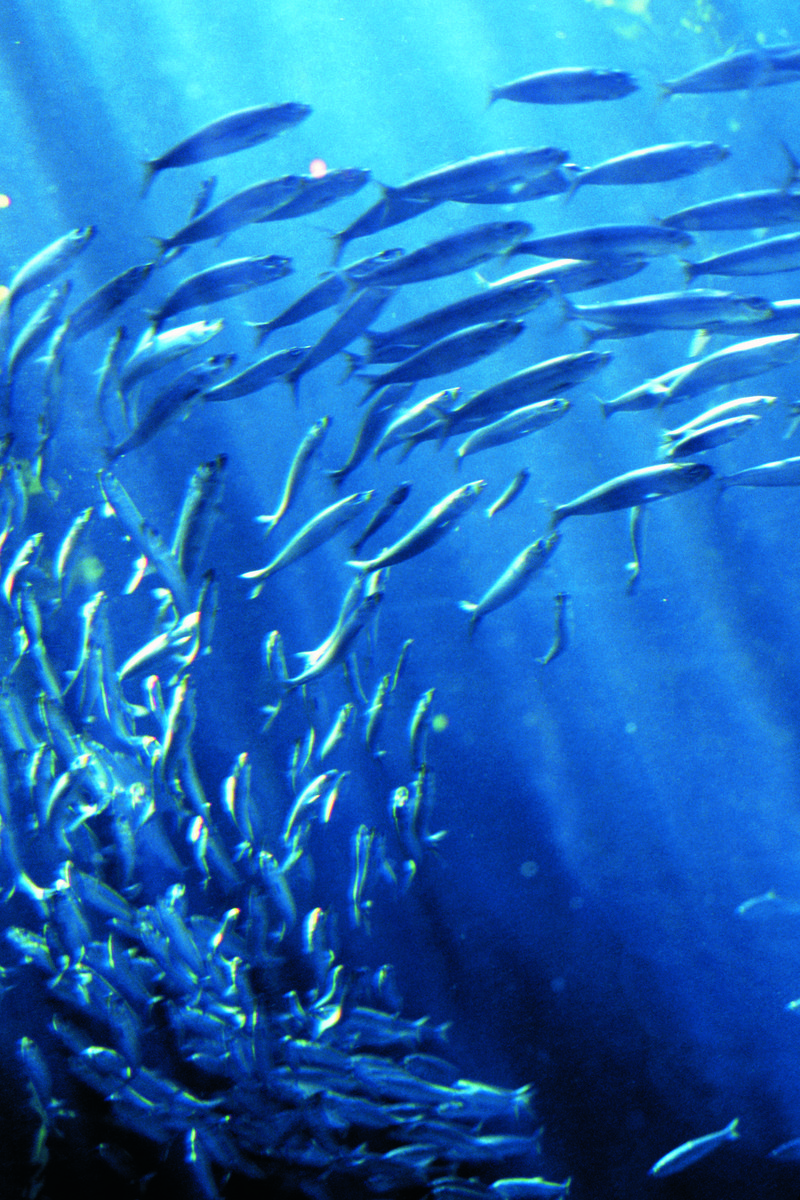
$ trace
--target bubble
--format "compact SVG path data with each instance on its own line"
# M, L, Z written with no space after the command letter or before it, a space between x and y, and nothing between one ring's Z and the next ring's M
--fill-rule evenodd
M437 733L440 733L446 730L449 724L449 719L447 715L443 713L439 713L434 716L431 722L432 729Z
M0 208L7 208L11 206L11 199L8 195L4 193L0 193Z
M328 170L326 162L320 158L314 158L309 165L309 173L312 178L318 179L324 177Z

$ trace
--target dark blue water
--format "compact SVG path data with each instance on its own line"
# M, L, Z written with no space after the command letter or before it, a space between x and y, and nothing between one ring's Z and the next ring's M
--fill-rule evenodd
M471 640L458 601L478 598L523 546L546 533L551 509L604 480L655 461L662 412L623 413L604 422L598 403L688 360L691 332L601 342L614 362L574 391L566 419L528 439L470 458L456 476L452 442L365 461L348 482L383 496L407 478L413 493L385 536L390 542L460 483L485 478L488 504L524 465L532 480L512 508L487 522L482 501L433 549L393 568L373 636L356 644L360 676L369 694L409 637L414 643L372 760L358 722L332 765L350 773L329 825L317 825L292 879L300 917L317 905L338 913L336 955L348 978L392 962L405 1016L452 1023L445 1052L467 1077L510 1089L532 1082L543 1155L510 1173L572 1180L572 1197L796 1197L799 1168L767 1159L770 1148L800 1134L797 1070L797 914L800 895L797 654L800 540L795 489L734 489L719 498L712 482L648 512L642 577L635 595L626 594L627 512L570 520L551 564L516 601L488 615ZM379 198L379 190L448 162L499 149L553 144L583 166L654 143L705 139L730 146L730 158L693 177L638 187L579 187L577 194L508 207L447 204L346 249L344 262L393 246L411 250L483 220L522 218L543 234L605 222L642 223L717 195L783 185L789 168L781 142L800 150L793 117L798 85L658 100L658 85L733 49L792 40L793 9L640 4L464 4L246 3L24 4L0 3L3 121L0 125L0 265L3 280L66 230L92 221L100 233L71 269L73 304L129 265L153 259L153 239L180 228L202 179L217 174L216 201L259 180L307 171L312 161L371 169L373 183L317 215L237 229L220 248L206 241L156 273L120 316L138 338L150 313L186 275L232 257L290 255L295 273L264 289L185 318L225 316L225 332L209 347L255 359L247 322L272 318L331 267L331 238ZM269 551L336 497L324 473L345 461L360 419L362 387L337 356L302 379L298 409L283 384L223 405L201 405L114 466L148 521L167 535L193 468L220 453L229 455L225 496L202 567L214 566L221 596L212 652L191 670L198 696L193 758L230 855L238 842L217 797L237 755L247 750L266 844L275 847L294 796L286 768L311 723L321 737L351 692L337 667L302 699L293 693L267 734L260 709L281 697L263 662L263 637L278 628L289 655L323 641L350 580L348 531L277 575L252 602L239 575L267 561L255 515L272 511L294 448L314 420L328 414L333 425L300 496ZM202 1194L187 1168L183 1119L155 1142L125 1123L109 1092L77 1082L52 1013L66 1014L98 1045L114 1034L96 1015L60 1002L48 972L24 963L10 944L3 948L2 1044L9 1197L117 1190L127 1195ZM94 409L96 375L119 313L69 352L59 421L42 473L46 487L13 530L0 567L33 531L46 534L34 584L45 605L55 549L75 513L98 497L105 439ZM410 783L407 722L419 695L436 688L427 758L436 780L432 830L447 830L406 890L374 876L369 934L350 919L351 837L360 823L379 832L396 867L403 861L387 806L393 789ZM100 586L107 594L117 663L153 635L152 579L123 595L135 552L97 511L81 548L103 574L75 581L62 609L46 614L45 638L62 680L77 658L80 608ZM187 815L166 820L178 871L144 852L137 874L124 882L108 821L95 817L96 874L143 906L182 882L192 911L216 918L237 906L243 931L253 880L241 863L238 889L200 870L187 844ZM312 105L309 120L255 149L160 175L140 201L141 165L224 112L287 99ZM791 365L667 410L676 425L721 400L762 392L779 397L754 432L705 456L718 475L799 452L785 436L799 374ZM549 107L487 101L490 86L551 66L600 65L631 71L641 88L618 102ZM497 356L418 386L415 398L457 383L466 395L534 363L583 348L583 338L554 299L527 316L525 333ZM40 887L51 888L65 860L88 855L31 823L24 758L3 742L25 869ZM375 324L385 329L477 290L471 272L398 289ZM38 1126L16 1050L21 1036L38 1041L63 1110L47 1120L47 1150L32 1167ZM140 1028L144 1065L213 1097L167 1037L163 996ZM741 1138L678 1176L648 1180L647 1169L670 1148L738 1118ZM19 459L34 458L44 370L31 362L22 368L10 427ZM573 297L587 303L681 288L679 261L668 255L627 281ZM13 649L15 617L5 612L3 668L35 723L37 680ZM269 1185L296 1194L346 1194L349 1180L275 1167ZM797 295L797 273L699 282L783 300ZM273 946L287 961L279 986L309 996L312 986L295 931ZM554 595L569 593L569 649L545 668L537 663L551 641ZM314 343L331 323L332 312L272 335L263 352ZM40 930L53 924L17 889L4 905L5 925ZM219 1194L256 1195L264 1185L217 1161L212 1170ZM755 232L698 233L693 259L749 242ZM772 888L787 901L736 915L737 905ZM273 1014L287 1006L274 979L260 1001ZM120 1175L97 1152L102 1144L125 1151ZM94 940L108 937L106 919L92 915ZM712 337L706 352L752 335ZM497 261L481 269L493 280L507 272ZM104 740L90 721L81 736Z

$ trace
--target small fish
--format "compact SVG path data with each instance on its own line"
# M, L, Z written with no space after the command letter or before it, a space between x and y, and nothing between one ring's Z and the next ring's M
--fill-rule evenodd
M501 99L533 104L569 104L623 98L638 89L638 85L631 75L624 71L611 69L570 67L550 69L517 79L507 84L491 88L489 104Z
M51 282L66 270L70 263L90 244L97 232L96 226L89 225L82 227L78 227L49 245L24 264L14 275L3 299L0 314L3 320L9 320L16 303L24 296Z
M490 519L509 505L522 491L530 480L530 471L526 468L522 468L502 493L486 510L486 517Z
M742 470L731 475L719 476L717 482L721 489L732 486L767 487L800 486L800 456L786 459L770 462Z
M197 215L171 237L153 239L163 255L169 254L211 238L222 240L230 233L248 224L256 222L288 201L307 185L307 177L293 175L287 175L280 178L257 183L227 198L208 210Z
M794 43L774 46L766 46L740 51L706 64L677 79L668 81L661 85L662 94L666 97L678 94L697 94L748 89L794 81L800 77L796 56L798 48Z
M415 556L436 543L454 526L457 521L477 500L485 486L485 481L479 480L464 486L449 494L429 510L423 517L405 536L370 560L350 561L347 565L357 570L364 576Z
M523 549L478 602L460 601L459 607L470 614L469 631L471 635L479 623L487 613L507 603L521 593L531 580L533 575L545 566L561 541L557 530L546 539L538 539Z
M505 444L527 436L544 428L564 415L571 407L569 399L556 398L551 400L540 401L514 410L490 424L479 427L460 445L456 453L457 467L467 455Z
M257 145L296 125L309 116L313 110L309 105L293 102L267 106L257 106L233 112L215 120L176 144L158 157L145 162L142 196L146 194L156 174L164 170L199 163Z
M241 578L259 581L249 594L251 598L257 597L263 588L264 581L279 570L314 550L335 535L338 530L355 518L372 497L373 491L368 491L351 495L320 511L305 524L265 567L240 574Z
M761 418L756 414L747 414L731 417L694 429L678 440L671 443L665 452L664 458L674 459L693 455L726 443L738 437L759 422Z
M392 517L409 496L412 486L411 482L405 481L395 487L378 510L370 520L362 533L351 546L352 553L358 554L365 543L371 537Z
M567 608L570 597L567 593L560 592L555 597L555 612L553 640L545 655L536 659L540 665L547 665L567 648L568 644L567 615Z
M326 416L317 420L309 429L300 443L290 464L281 497L276 512L255 518L265 526L265 535L271 532L287 513L297 496L300 488L310 468L311 460L323 442L331 423L331 418Z
M573 179L567 199L579 188L587 184L616 185L644 184L667 181L696 173L729 157L731 151L726 147L713 142L678 142L647 147L615 157L583 170Z
M664 1176L679 1172L709 1154L725 1142L737 1139L740 1135L737 1130L738 1118L734 1118L725 1128L714 1133L685 1142L659 1159L650 1169L648 1175Z
M178 313L201 305L214 304L276 281L292 273L293 267L290 258L275 255L270 255L259 258L241 258L218 264L200 271L184 280L179 285L152 315L154 329L158 331L165 321Z
M699 485L713 474L711 467L700 463L669 463L637 469L614 478L583 494L573 501L557 507L553 512L551 522L554 527L569 516L596 514L647 503L674 495Z

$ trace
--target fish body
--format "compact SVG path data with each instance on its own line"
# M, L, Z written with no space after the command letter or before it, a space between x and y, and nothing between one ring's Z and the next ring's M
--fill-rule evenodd
M356 436L353 447L347 460L342 466L326 472L337 488L380 441L386 428L400 404L408 397L413 389L413 383L390 385L377 393L368 408Z
M263 581L285 567L311 552L335 535L338 530L355 518L374 494L370 491L351 495L322 510L309 520L264 568L242 574L241 578L259 581L251 594L253 598L259 594L263 586Z
M106 456L110 462L142 446L154 436L168 423L186 415L190 406L204 391L207 384L220 372L226 370L230 363L229 357L215 356L204 362L190 368L164 388L155 396L134 429L119 443L106 449Z
M155 240L163 253L213 238L221 240L234 231L248 224L258 222L276 209L284 205L307 186L307 176L287 175L276 179L259 182L229 197L196 216L172 236Z
M331 417L325 416L316 421L303 437L291 461L278 507L274 513L263 516L258 520L267 526L265 533L269 533L283 518L296 498L300 487L309 470L312 458L323 442L331 423Z
M663 397L663 403L674 403L682 399L700 394L721 385L752 376L795 361L800 353L800 333L767 336L734 344L683 367L666 387Z
M660 225L689 231L742 229L756 229L800 221L800 193L782 189L752 191L719 198L701 203L676 212L660 220Z
M367 278L370 287L393 287L438 278L476 266L510 250L532 232L532 227L523 221L504 221L478 225L435 241L392 262L376 268Z
M367 540L371 537L393 517L397 510L409 496L412 486L410 482L405 481L397 485L392 491L379 509L370 520L358 539L351 546L351 551L357 555Z
M696 289L689 291L668 293L630 298L610 303L591 305L577 305L565 301L566 311L570 317L592 324L598 324L612 327L652 329L703 329L713 331L720 326L727 328L732 324L750 324L771 319L773 312L772 303L765 298L709 289Z
M662 182L694 174L729 157L730 149L714 142L678 142L647 147L612 158L584 170L573 180L570 194L586 184L601 185L630 185Z
M457 460L458 464L467 455L517 440L545 427L565 414L571 406L567 399L557 398L538 402L516 409L488 425L482 426L469 435L457 450Z
M305 346L301 346L275 352L255 362L236 375L219 383L205 392L205 399L214 402L227 401L261 391L289 373L307 354L310 348Z
M413 405L402 410L386 427L375 448L375 456L379 457L388 450L397 445L405 445L412 448L421 433L429 431L432 423L438 428L443 438L447 436L448 428L448 415L458 403L460 388L444 389L427 397Z
M74 342L99 326L118 308L139 292L149 278L154 268L155 263L145 263L130 267L103 285L83 301L67 318L65 334L65 341Z
M244 294L254 288L266 285L292 273L293 267L290 258L273 255L260 258L242 258L215 265L205 269L182 281L175 290L152 315L154 327L157 331L165 321L178 313L199 305L212 304L228 298Z
M469 629L471 634L486 614L507 603L521 593L528 584L535 573L544 567L554 552L560 540L560 534L555 529L547 539L538 539L523 549L478 602L460 601L459 607L470 614Z
M551 259L568 258L583 260L596 260L611 257L651 257L673 253L692 244L693 239L686 231L658 225L637 225L612 224L575 229L519 242L513 252L518 255L523 253Z
M789 82L799 78L797 56L798 48L795 44L787 44L743 50L706 64L674 80L665 82L662 86L664 96L740 90Z
M348 285L342 274L334 272L323 279L280 314L268 321L256 323L248 322L256 333L256 344L261 345L271 333L280 328L288 327L339 303L347 295Z
M447 335L470 326L501 319L518 317L530 311L545 301L552 293L539 278L512 277L509 281L499 281L483 291L388 330L366 331L365 336L369 346L367 362L397 362L419 349Z
M436 203L446 200L458 200L470 196L483 189L515 182L526 183L531 179L563 164L568 158L567 151L551 147L492 152L446 165L417 177L398 187L384 189L390 205L410 201Z
M329 171L319 178L308 177L294 195L289 197L284 203L262 216L256 218L257 223L262 223L293 218L309 213L318 211L340 199L356 193L368 183L371 177L370 170L355 168L344 168Z
M701 275L720 275L745 276L800 270L800 233L789 233L750 243L731 251L715 255L701 261L683 263L687 283Z
M520 78L509 83L491 89L490 104L499 99L535 104L569 104L622 98L637 90L638 85L631 75L624 71L610 69L573 67L551 69Z
M70 263L86 248L96 235L98 229L93 225L76 228L43 249L21 267L12 278L2 306L3 314L10 316L16 303L26 295L53 281L66 270Z
M489 287L501 287L528 280L536 280L560 295L601 286L628 278L644 269L648 259L636 256L613 256L595 260L585 260L573 258L562 258L549 261L513 274L491 283Z
M696 486L708 479L713 473L708 464L692 463L668 463L638 469L616 477L581 495L574 500L556 508L552 516L553 528L568 517L575 515L592 515L640 505L671 496Z
M371 381L361 403L365 403L377 389L389 383L414 382L446 373L459 367L463 367L499 350L520 335L526 326L520 321L509 318L500 321L485 323L466 328L430 344L403 361L389 371L378 376L364 375L360 376Z
M194 164L240 151L272 138L305 119L311 114L311 107L303 103L289 102L276 105L251 107L228 114L210 123L177 143L158 157L144 163L144 178L142 195L146 194L154 177L161 171Z
M717 481L722 489L730 486L771 487L796 486L800 485L800 457L794 457L762 464L725 476L720 476Z
M285 680L285 686L290 689L300 686L320 676L345 659L350 652L354 641L366 626L376 615L383 598L383 591L373 591L363 597L338 625L332 637L329 638L323 652L308 659L305 669L298 675Z
M678 440L671 443L665 453L665 457L671 459L690 456L711 449L735 439L761 420L757 414L743 414L718 421L691 431Z
M648 1174L660 1177L676 1173L703 1158L725 1142L737 1139L739 1135L737 1128L738 1117L724 1128L714 1133L688 1141L663 1156L649 1170Z
M299 383L304 375L348 346L378 314L391 295L391 289L371 285L355 297L319 340L287 374L286 378L292 389L295 401L299 403Z
M158 370L207 342L224 328L223 320L211 322L202 320L189 325L155 334L151 327L145 331L120 373L119 383L123 394L148 375Z
M350 561L348 565L363 574L368 574L414 557L440 540L466 511L475 503L485 486L485 481L479 480L466 485L449 494L429 510L423 517L406 535L371 559L362 561Z
M450 427L454 430L466 428L470 429L509 412L526 404L545 399L575 386L611 362L612 356L608 352L584 351L556 357L520 371L497 384L476 393L456 407L450 415Z
M490 519L509 505L522 491L530 480L530 471L526 468L522 468L502 493L486 510L486 517Z
M223 490L228 459L226 454L220 454L214 459L200 465L191 475L177 519L170 549L171 553L186 577L191 576L203 554L209 538L212 524L218 513Z
M689 433L730 417L758 411L775 403L778 397L758 395L727 401L708 410L679 427L669 430L663 430L661 434L662 444L667 445L679 441Z

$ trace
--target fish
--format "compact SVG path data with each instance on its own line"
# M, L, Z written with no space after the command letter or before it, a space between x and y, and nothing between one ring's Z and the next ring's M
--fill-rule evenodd
M133 430L120 442L105 449L106 457L109 463L139 448L151 439L168 423L186 415L190 407L203 393L206 386L220 373L228 369L231 361L230 356L214 356L205 362L189 368L159 392L155 396Z
M358 554L367 540L371 537L391 519L410 494L412 487L411 481L403 481L393 489L379 509L372 517L363 531L350 547L352 554Z
M429 510L401 539L369 560L351 560L346 564L363 575L367 575L406 560L417 555L438 542L476 501L485 487L485 481L479 480L463 486L446 496Z
M495 582L477 602L463 600L459 602L459 608L470 614L469 633L473 633L486 614L509 602L523 591L534 575L546 565L561 540L559 532L555 530L547 539L540 538L526 547L518 554Z
M200 271L184 280L150 316L156 333L170 317L199 305L213 304L228 298L241 295L255 288L263 286L283 278L293 272L291 259L276 255L270 255L260 258L241 258L218 264Z
M567 649L569 640L567 622L567 609L570 596L566 593L560 592L555 595L554 630L551 645L542 657L537 657L535 661L542 666L547 665Z
M638 90L638 84L627 71L609 69L570 67L545 70L490 89L490 104L502 99L534 104L569 104L622 98Z
M718 486L722 489L732 486L769 487L800 486L800 455L790 458L765 463L730 474L717 477Z
M704 329L710 332L740 324L749 324L772 319L773 306L767 298L709 289L695 289L688 291L634 297L603 304L577 305L562 297L562 304L568 318L613 327L634 328L646 331L657 329Z
M696 94L749 89L761 86L771 86L800 79L800 66L796 58L798 47L790 43L780 45L759 47L733 53L695 69L685 75L661 85L662 95L666 97L679 94Z
M387 426L392 422L393 415L401 404L410 394L414 387L413 383L392 384L378 391L368 407L358 431L351 451L346 461L341 467L328 470L326 474L337 488L362 462L367 456L380 442Z
M311 348L306 346L298 346L275 352L253 363L237 374L204 391L204 400L211 402L224 402L262 391L284 377L305 358Z
M476 191L515 182L523 183L565 163L569 156L567 151L552 146L533 149L526 148L492 152L446 165L416 177L397 187L384 187L385 197L390 206L410 201L432 204L447 200L457 200L474 195Z
M195 164L250 148L276 136L285 130L293 127L311 115L312 109L308 104L288 102L276 105L256 106L233 112L215 120L180 141L156 158L143 163L144 177L141 195L146 195L156 175L165 170Z
M568 1195L571 1182L571 1176L562 1182L552 1182L545 1180L541 1177L513 1177L496 1179L489 1186L491 1191L495 1192L504 1200L555 1200Z
M678 440L672 442L664 452L664 457L670 459L690 456L729 442L747 431L760 421L760 415L751 413L731 417L694 429Z
M692 235L684 230L650 224L605 224L579 229L567 229L562 233L545 234L541 237L518 242L511 254L533 254L540 258L604 259L609 258L653 258L662 254L673 254L693 244Z
M490 424L479 427L460 445L456 453L456 462L458 467L465 456L523 438L545 427L566 414L571 406L569 400L561 398L537 402L514 410Z
M467 365L496 352L507 345L522 333L525 327L523 322L511 318L472 326L449 335L426 346L388 371L376 376L359 372L359 377L370 381L361 403L366 403L379 388L392 383L413 382L443 374Z
M266 527L265 534L269 533L284 517L297 497L300 487L310 468L311 461L326 436L331 423L331 417L325 416L314 422L302 439L291 461L278 506L274 513L255 518Z
M800 353L800 333L767 336L738 343L724 348L679 369L676 375L661 389L662 402L668 404L697 395L719 386L794 362Z
M530 471L526 468L522 468L515 476L501 494L486 510L486 517L490 519L509 505L522 491L530 480Z
M670 430L661 430L661 436L662 446L667 445L680 440L689 433L699 428L707 426L717 421L769 407L776 403L778 397L772 396L757 395L730 400L705 411L698 416L678 427Z
M738 1139L738 1118L735 1118L724 1128L714 1133L685 1142L659 1159L648 1171L649 1175L660 1177L676 1173L698 1161L726 1142Z
M400 361L417 350L447 335L470 326L496 320L521 316L545 302L551 295L550 289L538 278L511 277L508 281L498 281L487 289L388 330L367 330L364 335L369 347L366 359L368 363Z
M433 426L443 441L449 431L448 421L449 414L457 405L461 392L461 388L450 388L432 394L400 411L394 419L389 422L375 446L374 453L376 458L397 445L405 445L404 457L413 448L420 436L429 432Z
M370 285L355 297L318 341L285 376L292 390L295 404L299 404L299 383L304 375L342 350L360 334L378 314L390 297L392 291L388 288Z
M683 267L687 283L702 275L717 275L746 276L800 270L800 233L789 233L750 243L734 250L718 254L696 262L684 262Z
M413 771L419 770L426 758L427 739L431 723L431 708L435 694L435 688L430 688L420 696L412 711L408 729L411 766Z
M74 342L100 326L116 309L124 304L143 288L153 271L156 264L152 262L131 266L100 287L88 297L68 316L63 329L63 336L61 344L61 357L67 344Z
M25 296L53 281L66 270L76 257L82 253L93 240L97 233L97 227L92 224L75 228L40 251L24 264L13 276L0 306L0 321L7 322L11 319L15 305Z
M606 160L592 167L586 168L573 178L567 200L571 197L577 189L587 184L600 185L626 185L662 182L691 175L716 164L731 156L729 148L714 142L680 142L650 146Z
M277 316L266 322L246 322L256 333L256 346L260 346L276 329L288 327L339 303L348 293L348 284L344 275L335 271L327 275Z
M221 241L232 232L249 224L255 223L282 206L308 186L308 176L287 175L276 179L263 181L249 186L197 215L173 235L165 238L153 238L162 255L213 238Z
M581 495L574 500L559 506L553 511L551 522L553 529L568 517L576 515L592 515L640 505L671 496L699 485L713 475L712 467L701 463L668 463L637 469L616 477Z
M343 661L351 651L354 641L376 616L384 595L383 591L377 590L365 595L341 618L333 632L319 650L310 652L303 655L306 661L305 669L294 677L287 677L282 681L284 688L288 691L318 678Z
M228 456L223 453L197 467L192 473L176 521L170 549L172 555L187 578L193 574L205 551L214 521L219 514L228 460Z
M584 351L559 356L524 369L496 384L475 393L451 410L447 417L449 430L471 429L520 407L570 389L606 366L613 360L609 352Z
M646 268L648 260L642 256L612 256L590 261L573 258L554 259L490 283L489 287L501 287L514 281L522 281L526 279L535 279L547 286L558 295L597 287L631 277Z
M119 386L124 394L149 375L208 342L224 328L224 321L220 319L213 322L201 321L157 334L148 326L119 374Z
M45 300L33 314L16 336L9 349L5 367L5 391L3 402L6 415L11 412L14 385L19 368L28 359L50 338L61 323L62 316L72 288L71 280L66 281L51 288Z
M786 189L766 189L734 194L703 202L678 211L659 220L660 225L690 231L744 229L756 229L800 221L800 194Z
M306 555L331 538L341 528L355 518L372 497L372 491L353 494L323 509L312 517L275 556L265 567L240 574L240 578L259 581L250 593L250 598L255 598L260 594L266 579L298 559Z
M355 194L369 182L371 175L369 170L357 168L344 168L336 170L330 170L320 177L310 176L299 189L282 204L261 216L255 218L257 224L292 218L322 209L342 198Z
M393 287L426 281L462 271L477 266L509 251L532 232L532 227L523 221L502 221L478 225L437 240L396 260L378 267L368 275L366 282L370 287Z

